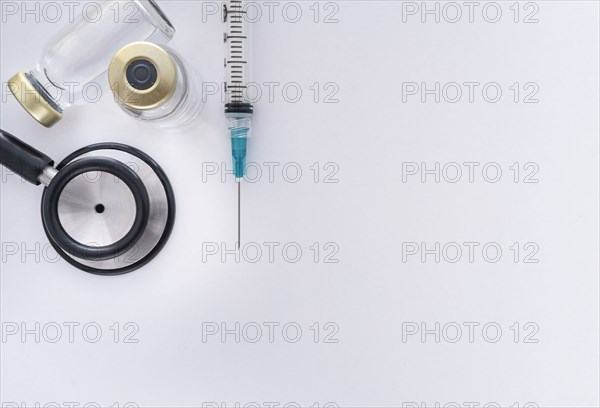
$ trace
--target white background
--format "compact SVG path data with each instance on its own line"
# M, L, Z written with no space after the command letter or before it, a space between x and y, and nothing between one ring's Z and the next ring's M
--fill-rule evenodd
M337 1L336 23L321 22L332 11L321 4L318 24L308 2L300 2L304 15L295 25L283 19L280 5L271 24L267 16L254 26L254 79L258 82L298 83L304 92L300 103L286 102L279 87L273 104L264 98L258 104L249 161L281 163L271 184L267 176L243 187L243 241L260 244L265 252L258 263L212 256L203 262L203 242L225 243L233 249L236 229L236 190L234 180L203 174L203 163L229 163L229 146L219 97L209 97L202 124L190 131L166 134L125 116L108 95L99 103L67 110L64 120L49 130L35 123L3 87L0 127L22 138L57 160L88 144L111 140L131 144L151 154L169 174L177 196L177 223L165 250L150 265L129 275L109 278L82 273L63 261L49 262L39 211L41 191L4 171L1 187L1 242L40 251L3 256L0 275L3 334L7 323L80 323L73 344L65 333L57 344L12 335L1 343L0 399L4 403L97 403L104 406L132 402L141 407L175 407L296 402L302 406L397 407L412 402L428 406L494 402L502 406L599 407L598 217L599 7L596 1L538 1L537 23L513 22L512 2L499 2L504 15L496 24L485 22L479 6L470 24L466 15L456 24L404 15L402 1ZM202 1L161 1L161 5L178 30L171 44L211 83L223 79L222 25L218 16L203 16ZM12 18L1 24L1 81L34 66L46 39L62 25ZM421 101L419 95L402 100L403 83L496 82L504 92L499 103L486 103L478 89L474 102ZM481 163L471 184L466 173L458 184L411 176L403 183L403 162L427 163ZM457 264L412 255L402 262L405 242L427 243L480 242L472 264L465 253ZM236 324L279 322L273 344L265 333L257 344L214 336L202 341L206 322ZM463 326L463 336L457 343L420 336L402 337L407 322ZM513 83L537 83L537 103L513 102ZM535 183L514 182L510 167L514 163L539 165ZM114 342L110 325L137 324L136 343ZM316 104L311 85L338 84L337 103L325 104L323 89ZM499 243L504 252L497 264L484 261L480 247L489 242ZM304 330L300 342L291 344L282 338L281 326L294 321ZM83 340L80 327L93 321L104 329L98 344ZM498 163L504 174L498 183L485 182L480 171L485 163ZM294 161L304 170L300 182L291 183L282 178L281 168ZM289 263L282 256L281 247L292 241L304 250L299 263ZM503 329L501 340L493 344L482 337L481 328L492 321ZM523 245L531 242L538 246L537 263L524 263ZM325 163L339 165L336 184L323 183ZM325 243L338 244L337 263L323 263ZM329 322L338 326L337 343L325 343L323 326ZM271 264L265 242L281 243ZM321 325L321 340L315 344L310 326L317 322ZM471 344L464 322L479 323ZM522 248L517 264L509 247L517 241ZM317 184L309 167L316 162L322 167ZM317 242L322 246L317 264L309 247ZM533 344L523 341L532 328L538 328ZM510 327L516 322L521 330L516 344Z

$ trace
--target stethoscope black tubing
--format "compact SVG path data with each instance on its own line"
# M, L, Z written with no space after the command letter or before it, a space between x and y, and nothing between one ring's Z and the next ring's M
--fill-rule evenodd
M0 164L6 167L27 181L35 185L40 185L41 183L39 179L45 168L54 166L54 161L49 157L6 131L0 129Z

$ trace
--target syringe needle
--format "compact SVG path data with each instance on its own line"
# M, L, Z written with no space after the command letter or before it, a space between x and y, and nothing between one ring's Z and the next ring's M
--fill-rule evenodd
M238 188L238 234L237 247L239 251L241 244L241 184L240 180L237 180Z

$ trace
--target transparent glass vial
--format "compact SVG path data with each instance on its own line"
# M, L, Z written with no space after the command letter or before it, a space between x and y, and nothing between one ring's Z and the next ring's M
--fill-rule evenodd
M184 127L198 117L204 106L198 86L201 81L198 74L187 66L179 54L169 47L148 42L135 42L124 47L116 53L111 62L108 72L110 85L117 102L126 113L135 118L164 129L172 129Z
M104 75L114 53L125 45L133 41L149 40L160 43L169 42L176 30L154 0L123 0L96 2L95 13L90 12L88 16L81 16L73 23L63 28L48 42L39 61L34 69L16 74L8 83L11 91L20 103L38 122L47 127L51 127L62 118L63 111L71 106L87 102L106 89Z

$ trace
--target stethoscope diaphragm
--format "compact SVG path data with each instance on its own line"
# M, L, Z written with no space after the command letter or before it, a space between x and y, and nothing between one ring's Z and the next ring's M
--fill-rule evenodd
M171 185L165 173L155 161L143 152L130 146L113 143L101 143L77 150L54 168L52 159L7 133L1 130L0 163L34 184L46 186L42 199L42 218L45 232L54 249L72 265L87 272L102 275L116 275L130 272L146 264L158 254L170 236L174 224L175 212L175 200Z

